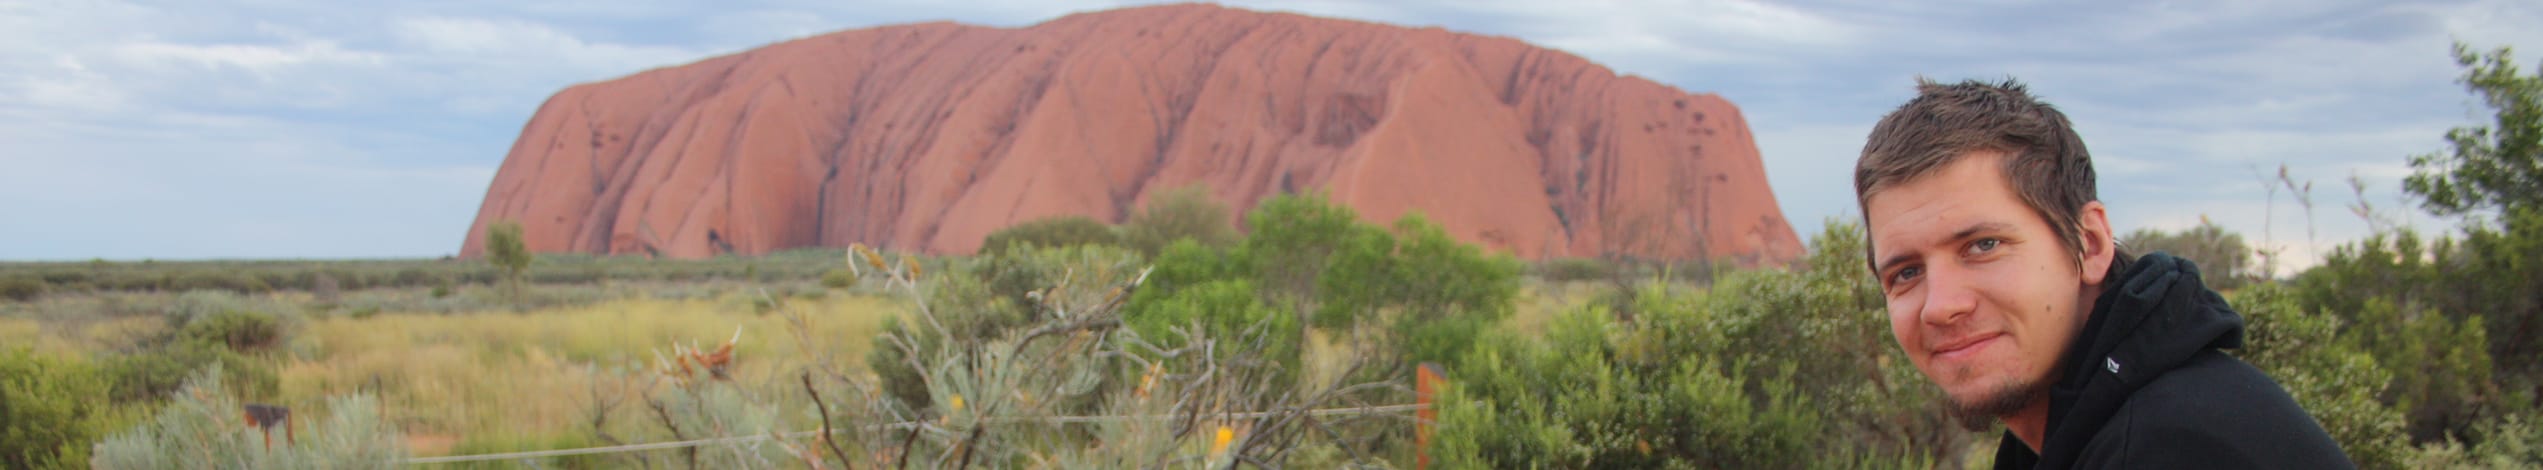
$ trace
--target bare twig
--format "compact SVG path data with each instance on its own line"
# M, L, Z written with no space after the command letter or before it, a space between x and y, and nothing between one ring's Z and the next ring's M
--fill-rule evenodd
M842 462L843 468L854 469L854 464L837 444L834 435L826 404L812 383L810 371L801 375L802 383L820 416L821 422L821 433L819 438L832 453Z
M975 425L967 437L956 444L959 451L956 469L968 468L973 451L977 444L977 440L982 436L985 426Z
M903 439L901 444L902 452L898 457L897 468L905 470L908 466L909 456L916 452L915 442L922 428L920 427L912 427Z
M660 400L648 400L649 405L654 411L667 430L671 432L675 440L688 440L671 416L665 405ZM694 447L683 448L683 453L688 463L689 468L697 469L697 453Z

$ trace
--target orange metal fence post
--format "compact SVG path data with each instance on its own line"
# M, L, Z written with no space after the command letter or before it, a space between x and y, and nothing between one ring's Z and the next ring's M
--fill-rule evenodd
M1446 384L1442 367L1435 363L1423 363L1418 367L1416 385L1416 402L1422 407L1417 411L1416 432L1417 451L1416 469L1426 469L1430 461L1429 453L1432 435L1437 421L1437 408L1434 400L1437 393Z

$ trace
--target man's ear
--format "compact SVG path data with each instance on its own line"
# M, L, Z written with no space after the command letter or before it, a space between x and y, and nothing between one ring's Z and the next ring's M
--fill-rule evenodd
M2092 201L2084 205L2077 215L2077 222L2080 227L2078 239L2082 282L2087 285L2099 285L2104 281L2117 253L2115 237L2107 220L2106 207L2100 201Z

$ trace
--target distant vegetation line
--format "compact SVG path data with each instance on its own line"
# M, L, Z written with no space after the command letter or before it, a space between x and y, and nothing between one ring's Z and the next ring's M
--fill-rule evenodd
M456 288L462 285L490 285L501 281L502 269L476 260L422 259L290 260L0 262L0 300L28 301L47 295L86 293L216 290L255 294L284 291L353 290L388 288ZM585 284L612 281L683 282L710 281L815 281L840 264L847 252L844 248L794 250L756 257L724 257L702 260L649 259L638 257L608 257L580 254L540 254L525 275L531 284Z

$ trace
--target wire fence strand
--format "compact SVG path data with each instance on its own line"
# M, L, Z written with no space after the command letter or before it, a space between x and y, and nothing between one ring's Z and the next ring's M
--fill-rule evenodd
M417 458L406 459L403 463L413 465L536 458L673 449L709 445L739 443L778 438L800 438L820 434L820 429L763 435L727 437L585 448ZM1115 415L1109 416L999 417L982 419L982 423L1001 424L1034 423L1072 424L1148 419L1162 420L1183 418L1187 415ZM1328 416L1361 415L1410 412L1429 408L1428 404L1401 404L1360 407L1332 408L1306 410L1301 413L1319 417ZM1209 415L1214 418L1235 419L1258 419L1292 412L1274 411L1256 411ZM913 421L868 425L860 428L866 430L902 429L923 424Z

